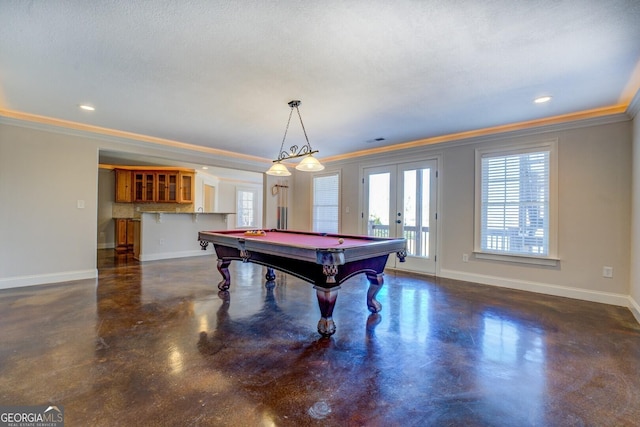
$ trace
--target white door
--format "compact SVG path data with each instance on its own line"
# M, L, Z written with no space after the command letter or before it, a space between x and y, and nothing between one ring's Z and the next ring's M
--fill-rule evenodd
M365 200L363 217L366 221L366 234L379 237L404 237L407 241L407 257L404 263L398 262L397 257L390 256L388 265L397 269L432 274L436 274L437 180L437 160L422 161L369 168L364 169Z

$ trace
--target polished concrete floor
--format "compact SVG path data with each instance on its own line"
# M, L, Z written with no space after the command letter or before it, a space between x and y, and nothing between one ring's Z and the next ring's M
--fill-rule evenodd
M334 315L338 331L330 338L321 338L316 331L319 311L313 286L279 273L274 289L265 289L262 266L232 262L230 293L219 294L216 285L220 278L212 256L141 263L100 250L98 279L0 291L0 405L63 405L67 426L578 426L640 426L640 327L628 309L454 281L387 272L384 288L377 297L384 307L379 315L370 315L365 305L367 282L363 275L352 278L340 290Z

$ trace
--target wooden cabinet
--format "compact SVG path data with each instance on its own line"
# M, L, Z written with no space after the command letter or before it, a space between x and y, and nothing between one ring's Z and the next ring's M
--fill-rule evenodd
M117 218L115 226L115 248L117 253L125 253L132 252L134 247L135 229L135 221L127 218Z
M179 198L178 202L183 203L193 203L194 188L195 182L195 174L193 173L180 172L179 175L180 185L180 189Z
M127 219L115 219L115 246L116 252L122 253L127 251L127 247L127 232L126 234L127 229L126 225Z
M138 220L132 221L133 223L133 256L134 258L139 260L140 258L140 228L141 222Z
M156 201L156 194L155 190L156 186L156 173L149 171L133 171L133 202L152 202Z
M126 224L127 230L127 249L129 252L133 251L134 243L134 227L137 222L138 221L132 220L127 220L127 226Z
M132 174L131 170L115 169L115 202L120 203L129 203L133 201Z
M157 186L156 199L157 202L178 202L178 180L179 172L158 172L156 175L156 188Z
M115 169L116 177L116 196L114 200L118 203L145 202L168 203L194 203L195 174L193 170L175 169L120 169Z

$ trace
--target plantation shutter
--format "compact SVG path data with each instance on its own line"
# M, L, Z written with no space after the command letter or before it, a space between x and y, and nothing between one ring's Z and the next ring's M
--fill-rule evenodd
M518 255L547 256L549 252L549 191L550 151L517 152L508 154L483 154L481 160L481 251Z
M313 231L325 233L338 233L339 229L339 174L333 174L331 175L317 176L313 178Z

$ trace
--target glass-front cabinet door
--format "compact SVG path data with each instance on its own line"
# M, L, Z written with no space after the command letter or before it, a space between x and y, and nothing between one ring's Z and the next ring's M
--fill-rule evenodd
M156 178L154 172L134 172L134 202L151 202L155 201L155 182Z
M178 176L180 182L179 197L178 202L183 203L193 203L194 183L194 174L190 173L180 172Z
M156 201L160 202L164 202L168 201L168 173L156 173L156 184L157 190Z
M178 191L177 190L178 172L161 172L156 174L156 183L157 189L156 202L177 202Z

